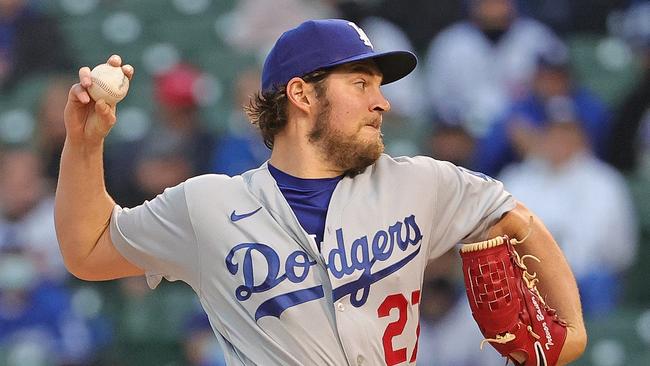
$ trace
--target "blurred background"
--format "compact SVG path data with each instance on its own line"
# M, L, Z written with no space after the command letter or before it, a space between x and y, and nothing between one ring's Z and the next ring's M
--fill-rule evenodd
M143 277L96 284L73 279L64 269L56 241L52 211L59 156L65 136L62 113L69 88L82 65L95 66L116 52L137 69L128 97L118 107L118 121L105 146L107 188L119 204L132 207L193 175L205 173L237 174L261 164L270 155L240 109L258 87L262 60L281 32L309 18L339 17L353 20L367 32L377 50L401 48L415 51L420 63L413 75L383 89L393 106L384 123L387 151L394 155L423 154L450 161L501 179L508 189L540 215L565 251L579 283L591 343L578 366L650 365L650 286L646 266L650 261L650 2L626 0L270 0L0 0L0 366L127 365L223 365L222 353L190 287L170 282L150 292ZM418 364L450 366L503 365L504 361L490 348L479 351L480 334L470 315L460 274L458 254L454 250L428 266L423 289Z

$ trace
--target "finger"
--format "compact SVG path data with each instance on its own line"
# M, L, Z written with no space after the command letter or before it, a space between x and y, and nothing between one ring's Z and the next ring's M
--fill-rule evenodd
M95 109L96 113L98 113L100 117L108 122L112 125L115 121L116 119L115 114L113 110L110 105L109 105L102 99L100 99L100 100L96 102Z
M91 71L89 67L83 67L79 69L79 77L80 83L83 88L89 88L92 84L91 75L90 73Z
M134 74L134 70L133 66L126 64L128 65L123 65L122 68L123 73L126 75L129 80L131 80Z
M70 91L70 95L73 99L71 100L76 100L82 103L82 104L86 104L90 102L91 99L85 88L83 87L78 83L73 85Z
M107 64L117 67L121 66L122 62L122 60L120 56L118 55L111 55L107 61Z

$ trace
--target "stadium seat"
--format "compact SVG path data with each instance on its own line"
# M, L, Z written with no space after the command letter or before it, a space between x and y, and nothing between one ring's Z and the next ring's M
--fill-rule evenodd
M637 323L640 318L641 310L630 308L625 308L601 318L587 321L587 329L589 340L587 348L583 357L571 365L580 366L646 366L650 364L650 347L642 339L637 331Z
M611 107L616 107L621 100L634 84L639 73L639 67L638 62L627 46L620 40L589 34L580 34L569 37L567 41L569 45L573 70L579 81L596 93Z

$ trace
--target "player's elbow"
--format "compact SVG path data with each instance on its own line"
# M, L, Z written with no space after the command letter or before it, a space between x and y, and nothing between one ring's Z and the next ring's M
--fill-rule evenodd
M93 263L92 255L83 256L76 252L76 255L64 255L63 257L65 266L69 273L80 280L89 281L103 281L117 278L113 276L107 275L97 263Z
M588 336L585 328L583 325L577 328L580 328L575 330L576 333L575 338L573 341L575 350L576 350L576 358L580 357L584 352L585 352L588 341Z
M103 281L116 279L133 276L143 275L144 271L124 258L115 248L110 239L110 234L106 228L96 241L90 240L71 240L67 242L60 240L60 247L66 269L74 276L82 280L89 281Z
M57 237L64 264L69 273L79 279L89 281L95 281L104 280L102 274L102 268L98 265L96 257L102 253L98 253L101 239L107 232L107 227L91 233L84 233L79 230L76 231L69 227L63 226L57 226ZM97 238L96 232L102 232Z
M96 270L89 261L90 255L96 246L96 243L91 243L69 236L63 235L59 232L57 232L59 247L63 260L63 262L68 272L79 279L89 281L97 281L96 275L93 274Z
M86 281L94 281L93 276L92 278L91 272L89 272L78 267L71 267L67 265L66 264L66 268L68 269L68 272L78 279Z
M75 255L71 253L66 253L66 251L62 250L63 260L65 266L68 272L78 279L87 281L91 281L95 280L92 271L86 263L83 257L79 255Z
M569 324L567 328L567 336L557 365L566 365L576 360L582 356L586 349L588 338L584 325L575 325Z

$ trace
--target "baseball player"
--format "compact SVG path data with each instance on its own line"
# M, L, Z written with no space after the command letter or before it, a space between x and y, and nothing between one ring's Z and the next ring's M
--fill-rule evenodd
M558 365L576 359L584 350L586 338L575 280L558 246L539 220L520 204L495 179L428 157L393 157L383 154L382 115L391 109L379 86L401 79L416 67L416 56L406 51L377 53L366 35L356 24L343 20L310 20L283 34L268 55L263 70L261 89L246 109L251 121L257 125L273 155L263 166L234 177L213 174L194 177L135 208L118 207L105 189L102 167L103 141L116 120L115 108L102 101L92 102L86 90L91 84L88 67L79 69L80 82L71 88L65 111L66 138L57 190L55 214L58 237L67 268L77 277L88 280L104 280L144 274L152 289L163 279L184 281L195 290L226 355L227 365L415 365L418 345L418 321L423 273L427 263L461 242L470 242L501 234L519 238L531 233L518 251L534 255L543 264L529 267L539 273L541 293L569 325ZM100 116L93 126L85 121L91 112ZM120 67L120 56L112 56L107 63ZM121 66L130 79L134 71L130 65ZM526 353L516 357L525 363Z

